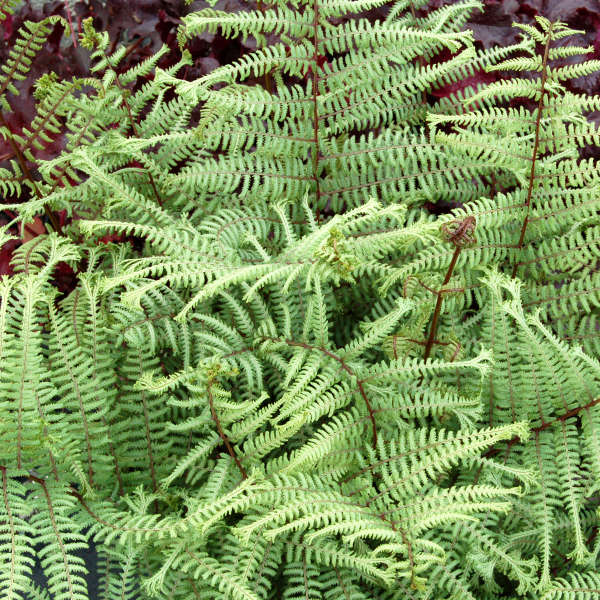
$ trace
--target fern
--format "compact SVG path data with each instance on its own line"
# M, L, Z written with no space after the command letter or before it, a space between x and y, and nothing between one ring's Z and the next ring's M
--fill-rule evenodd
M17 197L8 207L19 214L2 232L2 242L42 212L68 216L55 231L23 243L12 257L13 276L0 279L0 519L1 591L7 599L89 599L82 550L92 543L97 549L101 600L163 598L362 600L531 598L598 598L598 534L600 364L598 360L598 170L595 160L580 158L580 149L598 145L598 134L586 118L599 99L570 93L567 81L599 69L598 61L563 62L592 50L567 43L576 32L545 19L521 27L522 39L511 47L477 51L464 23L480 2L467 0L419 13L426 3L397 0L380 21L367 20L365 12L388 4L382 0L310 2L277 3L234 14L208 7L183 17L177 37L183 51L158 67L170 52L167 47L127 70L121 65L126 52L86 20L81 42L93 59L89 77L64 82L49 73L36 82L37 116L18 135L7 131L17 162L0 173L2 190ZM196 80L185 79L189 40L205 31L256 39L257 50ZM27 25L4 70L3 92L13 93L55 21ZM431 104L432 91L484 69L513 74ZM74 289L59 294L53 274L66 263L76 271ZM64 133L65 149L41 162L37 152ZM46 574L44 590L30 582L36 566Z

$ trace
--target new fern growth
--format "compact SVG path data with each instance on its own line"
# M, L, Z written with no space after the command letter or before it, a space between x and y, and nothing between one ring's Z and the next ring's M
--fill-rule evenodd
M19 135L3 128L16 160L0 173L2 189L18 216L2 232L2 243L44 211L56 221L55 231L23 243L13 254L14 275L0 279L0 594L9 599L91 600L81 549L96 546L102 600L154 598L236 600L599 599L600 367L598 360L598 168L579 151L600 141L586 114L598 108L598 98L572 94L565 82L600 68L596 60L562 66L562 60L592 51L569 43L576 32L541 18L511 47L479 52L463 25L480 3L468 0L421 13L425 3L396 1L380 21L363 16L385 1L280 2L233 14L209 8L185 16L179 29L181 52L160 69L167 47L133 68L120 67L126 52L86 20L81 42L93 58L90 76L63 82L49 73L36 83L37 116ZM203 31L256 38L257 50L192 82L184 74L193 59L185 43ZM3 112L48 32L51 21L27 25L1 79ZM432 103L430 91L484 69L514 74ZM56 268L66 263L78 273L75 288L60 294L53 280ZM65 149L44 162L35 153L61 133ZM31 579L35 567L43 569L48 585L41 589Z

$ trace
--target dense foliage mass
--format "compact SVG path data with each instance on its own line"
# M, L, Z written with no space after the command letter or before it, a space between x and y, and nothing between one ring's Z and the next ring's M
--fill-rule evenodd
M91 73L67 79L47 72L35 84L36 116L17 134L8 124L19 86L57 25L69 26L59 15L24 24L0 75L0 129L12 153L0 180L12 219L0 232L5 247L21 239L12 256L11 275L0 278L0 595L11 600L91 600L81 551L92 543L97 549L100 599L263 600L480 600L510 598L561 600L600 598L600 383L599 340L600 176L594 156L600 137L588 115L600 109L600 96L579 93L572 82L600 70L600 64L566 24L537 16L534 25L521 24L514 44L481 49L466 24L481 4L476 0L433 6L407 0L297 0L231 12L205 8L186 15L177 29L178 51L162 46L143 61L124 67L130 51L85 19L79 43L91 54ZM216 31L226 39L254 39L256 49L199 77L189 78L192 39ZM40 157L62 135L65 146L51 158ZM42 214L53 233L35 235ZM47 585L39 588L30 575L41 568ZM7 19L15 2L4 1L0 13Z

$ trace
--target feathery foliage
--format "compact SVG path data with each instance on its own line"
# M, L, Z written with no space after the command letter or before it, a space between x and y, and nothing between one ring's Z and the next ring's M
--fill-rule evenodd
M600 363L598 359L598 168L579 152L599 141L587 117L599 100L570 93L567 82L600 68L598 61L563 62L592 50L569 43L576 32L541 18L511 47L479 52L463 24L480 3L466 0L420 14L425 3L397 0L380 21L365 17L384 0L307 0L233 14L209 8L185 16L179 29L180 55L159 68L167 47L127 71L120 66L126 52L86 20L81 42L92 56L91 76L64 82L49 74L37 82L38 116L18 135L4 127L18 161L1 175L4 193L20 196L14 224L24 225L45 210L56 230L20 245L13 258L14 275L0 279L0 541L2 598L84 600L90 599L81 549L96 545L102 600L154 598L235 600L558 599L600 598L598 519L600 483ZM192 82L184 74L193 59L185 43L205 30L229 37L255 37L257 50ZM3 72L2 91L13 94L50 28L50 21L28 25ZM495 82L433 102L433 91L483 70L513 73ZM53 277L65 263L78 272L74 289L59 294ZM37 160L35 151L64 134L66 148L51 160ZM46 573L44 590L30 581L35 567Z

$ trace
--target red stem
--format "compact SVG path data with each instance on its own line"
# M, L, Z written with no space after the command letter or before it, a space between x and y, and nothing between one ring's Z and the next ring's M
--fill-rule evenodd
M302 342L295 341L290 339L264 337L261 339L276 342L282 342L291 346L300 347L309 350L317 350L321 352L339 363L341 368L352 377L356 377L354 371L345 363L344 359L336 355L332 352L323 347L315 346ZM372 426L373 438L373 447L376 447L377 441L377 431L373 408L367 396L363 386L364 380L357 380L357 387L367 409Z
M215 423L219 436L225 445L230 456L232 457L241 473L243 479L247 479L247 474L243 466L235 453L231 444L222 428L215 409L211 388L212 382L209 382L207 389L210 409L213 420Z
M312 74L313 96L313 135L315 144L313 162L313 176L316 188L316 207L317 223L319 220L320 215L319 208L319 204L321 193L318 171L320 156L319 125L318 100L318 93L319 77L318 72L319 66L318 43L319 9L318 0L315 0L314 4L313 35L313 41L314 49Z
M7 131L7 138L10 145L22 171L26 178L29 180L38 199L42 200L42 195L27 165L26 160L21 150L15 141L3 113L0 111L0 123ZM64 235L59 221L56 216L47 205L44 205L44 210L51 223L54 230L60 235Z
M517 246L518 250L522 249L525 235L528 224L530 207L535 176L535 171L540 139L541 114L543 108L544 96L546 92L545 88L547 79L547 65L550 46L552 26L551 25L547 35L547 39L544 52L542 70L540 90L540 97L538 102L535 129L535 136L531 166L526 201L525 200L526 214L522 226L519 239ZM515 278L520 262L516 262L513 267L511 278Z
M455 249L449 266L444 279L442 283L442 287L438 290L436 303L432 319L429 335L425 345L424 360L428 360L434 343L443 299L444 287L449 281L451 277L461 250L461 246L457 245Z

